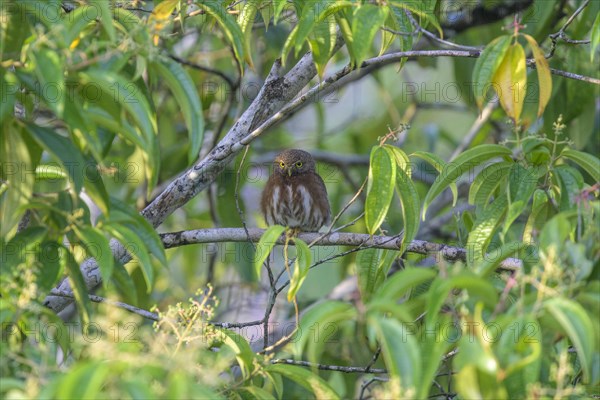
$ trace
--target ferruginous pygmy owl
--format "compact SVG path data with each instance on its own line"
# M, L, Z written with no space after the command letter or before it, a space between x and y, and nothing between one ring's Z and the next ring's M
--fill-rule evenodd
M296 149L282 151L274 160L274 170L263 191L261 203L262 212L268 225L278 224L303 231L312 232L318 231L323 225L330 223L331 213L326 188L322 178L315 172L315 161L308 152Z

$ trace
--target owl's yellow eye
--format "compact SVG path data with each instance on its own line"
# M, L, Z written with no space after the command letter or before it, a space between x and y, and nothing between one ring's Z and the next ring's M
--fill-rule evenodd
M295 164L297 168L301 168L303 164L302 162L298 161L299 162L295 162L297 163Z
M280 161L279 164L280 168L285 168L285 163L282 161Z

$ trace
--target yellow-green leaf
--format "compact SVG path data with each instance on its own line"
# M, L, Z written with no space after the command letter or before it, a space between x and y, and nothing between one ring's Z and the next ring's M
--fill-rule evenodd
M263 264L268 257L271 251L275 245L277 240L285 230L285 227L278 225L273 225L268 228L263 234L260 239L257 245L256 251L254 257L254 268L256 272L256 276L260 278L260 274Z
M538 45L534 38L527 34L523 34L531 47L536 64L537 74L538 75L539 91L538 117L541 116L551 96L552 90L552 80L548 62L545 57L543 52Z
M502 106L508 116L518 123L522 111L526 93L527 74L526 71L526 56L523 48L518 42L509 47L505 55L492 80Z

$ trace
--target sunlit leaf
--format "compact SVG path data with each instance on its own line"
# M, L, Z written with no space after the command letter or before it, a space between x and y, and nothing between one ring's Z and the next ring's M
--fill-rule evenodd
M377 146L371 151L367 190L367 194L365 206L365 222L369 233L374 234L383 222L386 216L393 196L396 177L396 163L384 148Z
M518 123L523 107L526 95L527 75L525 50L518 42L509 47L500 65L497 69L492 79L501 105L509 117Z
M544 110L550 99L552 92L552 79L549 65L542 50L534 38L527 34L523 34L530 46L536 63L536 68L538 77L539 91L538 117L542 115Z
M254 259L254 268L257 277L260 277L263 264L269 256L271 251L275 245L277 240L285 230L285 227L278 225L272 225L264 232L259 241L257 245L255 254Z
M480 56L476 61L473 71L473 79L475 98L479 109L483 109L483 101L486 93L490 86L492 79L503 60L513 37L506 35L495 39L485 47Z

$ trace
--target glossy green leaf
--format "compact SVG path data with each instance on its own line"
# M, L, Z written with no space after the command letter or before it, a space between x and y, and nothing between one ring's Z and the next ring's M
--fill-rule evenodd
M545 108L551 98L552 90L552 79L549 65L542 50L535 39L531 36L526 34L522 34L528 42L533 54L535 60L539 86L539 92L538 117L542 115Z
M470 267L475 261L484 260L486 250L496 229L502 221L507 209L508 204L506 196L500 196L494 200L486 210L480 214L476 220L475 225L469 234L466 247L467 249L467 262Z
M396 164L388 152L382 147L377 146L371 151L366 200L365 207L365 221L369 234L374 234L383 222L387 214L393 196L396 178Z
M48 230L43 227L36 226L27 228L18 233L6 243L2 240L0 244L2 247L2 273L8 273L12 272L13 268L18 265L27 261L27 255L36 254L40 247L42 242L46 237Z
M592 322L582 306L578 303L562 297L555 297L547 300L544 304L544 309L550 313L568 335L576 350L584 373L584 380L589 381L590 373L592 366L592 355L594 350L597 350L597 345L595 345L596 335Z
M285 227L278 225L273 225L266 229L261 237L257 245L256 250L254 257L254 268L257 277L260 277L262 268L264 263L268 257L275 245L277 240L285 230Z
M485 94L490 87L492 79L503 60L513 36L505 35L495 39L485 47L480 56L476 61L472 77L473 77L475 98L479 108L482 109Z
M483 144L470 149L462 153L453 161L447 164L445 169L436 179L425 197L422 215L424 221L426 213L428 207L435 198L450 184L454 182L461 176L466 173L471 171L485 161L495 158L508 158L512 154L511 150L503 146L492 144Z
M362 63L366 58L371 49L376 34L384 23L387 17L388 11L388 7L367 3L355 8L352 23L352 30L354 41L353 45L354 53L354 62L357 67L360 67Z
M525 52L520 43L517 42L509 47L500 65L497 69L492 79L500 104L508 116L518 122L520 118L526 96L527 86L527 78L526 57Z
M311 253L307 244L302 240L295 238L294 243L296 248L297 254L294 264L294 271L290 280L290 284L287 296L288 301L292 301L298 291L302 285L309 271L311 263Z
M593 184L600 182L600 159L589 153L578 151L570 148L566 148L561 152L561 156L568 159L572 161L587 172L593 179L592 185Z
M315 398L322 399L340 399L339 395L333 390L330 385L317 374L309 370L302 367L291 365L273 364L275 365L269 365L266 369L268 372L278 374L283 376L298 384L308 390L315 394Z
M420 223L420 199L414 183L404 171L399 167L396 172L396 189L399 195L401 202L402 213L404 225L404 234L402 239L401 250L402 252L407 247L416 236L418 232Z
M470 187L468 201L470 205L475 205L479 208L485 208L490 198L494 191L504 180L508 175L515 162L503 161L502 161L491 164L480 171L473 181Z
M189 143L188 162L191 163L197 159L204 137L204 120L202 112L202 105L194 83L188 74L179 64L168 58L162 58L158 60L150 63L151 68L155 70L159 80L165 82L174 95L184 116L188 130Z

